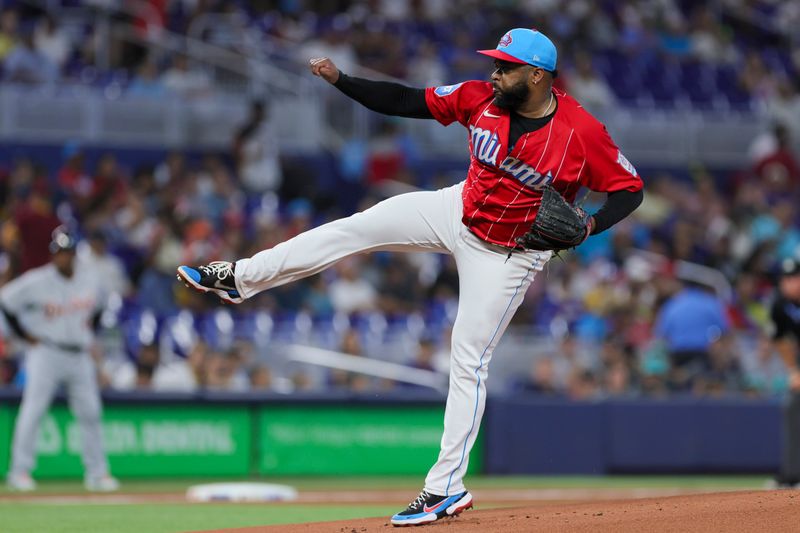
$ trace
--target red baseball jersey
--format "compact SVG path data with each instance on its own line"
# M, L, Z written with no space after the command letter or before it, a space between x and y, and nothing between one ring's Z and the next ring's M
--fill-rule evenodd
M509 152L510 112L493 104L493 90L490 82L468 81L460 84L426 88L426 102L433 116L444 125L457 121L468 129L470 163L463 193L463 223L476 235L486 241L508 247L515 246L514 239L525 233L536 216L543 186L549 183L571 203L582 185L596 192L611 192L621 190L638 191L644 186L635 169L614 143L603 124L586 112L577 101L562 91L553 90L557 103L556 115L542 128L522 135Z

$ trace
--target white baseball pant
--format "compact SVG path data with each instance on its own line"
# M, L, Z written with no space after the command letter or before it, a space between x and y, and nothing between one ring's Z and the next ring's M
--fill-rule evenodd
M36 444L42 418L46 414L61 383L66 383L69 407L79 424L82 443L82 459L87 477L96 478L108 475L108 466L103 444L101 421L101 404L94 364L89 353L73 354L39 344L30 349L26 355L26 379L20 409L16 420L12 448L11 472L15 474L30 473L35 465Z
M487 243L473 235L462 223L462 183L437 191L415 192L392 197L360 213L322 225L251 257L236 261L235 276L237 289L243 297L248 298L262 291L318 273L345 257L368 251L430 251L453 254L459 275L459 304L452 335L450 377L441 447L438 459L427 475L425 489L434 494L449 496L464 491L463 478L467 468L470 451L477 436L484 409L488 367L493 351L522 300L535 275L551 257L551 252L517 251L508 258L508 249Z

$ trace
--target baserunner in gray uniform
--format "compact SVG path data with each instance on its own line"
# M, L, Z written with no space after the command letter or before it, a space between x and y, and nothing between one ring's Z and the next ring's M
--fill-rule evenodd
M12 331L29 345L26 355L26 380L21 404L14 431L11 468L7 477L8 486L15 490L30 491L37 487L30 474L35 465L35 448L40 424L61 384L66 385L70 409L79 422L82 439L82 455L85 471L85 488L94 491L113 491L119 488L119 482L110 476L101 432L101 403L94 362L89 352L103 299L98 282L91 273L74 269L76 238L62 226L54 230L50 248L52 259L49 264L30 270L0 289L0 306Z

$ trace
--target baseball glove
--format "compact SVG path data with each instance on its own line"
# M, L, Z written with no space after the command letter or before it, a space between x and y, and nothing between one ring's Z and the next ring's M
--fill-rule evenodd
M550 185L547 185L543 192L538 212L528 232L515 239L516 243L524 249L560 251L576 247L587 238L591 230L591 217L583 209L573 206Z

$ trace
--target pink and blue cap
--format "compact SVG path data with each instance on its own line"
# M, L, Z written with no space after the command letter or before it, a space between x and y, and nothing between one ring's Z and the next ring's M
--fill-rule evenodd
M557 59L556 47L550 39L539 31L525 28L516 28L507 32L500 40L496 48L492 50L478 50L478 53L500 60L516 63L532 65L552 72L556 71Z

